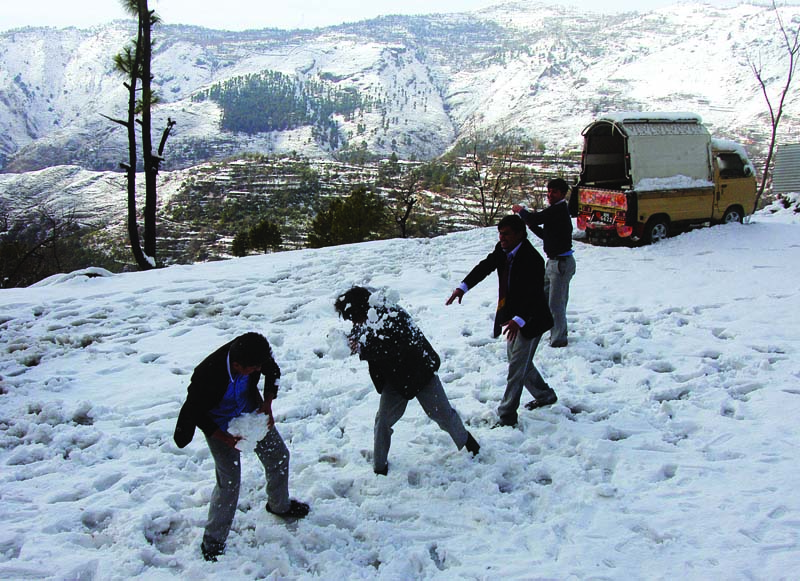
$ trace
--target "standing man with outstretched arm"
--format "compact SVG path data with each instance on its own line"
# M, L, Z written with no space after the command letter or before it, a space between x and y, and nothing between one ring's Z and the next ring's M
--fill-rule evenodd
M277 395L280 370L274 359L267 338L257 333L251 332L240 336L216 350L195 368L188 390L187 398L180 411L174 435L177 446L181 449L190 443L197 427L203 432L215 463L216 484L212 494L201 549L206 561L215 561L224 551L226 542L235 514L239 497L241 474L241 455L236 446L241 437L228 433L229 422L245 413L256 412L265 414L265 437L256 444L255 452L264 467L266 475L267 511L283 518L302 518L309 513L309 505L290 498L288 486L289 468L289 451L276 428L272 410L272 401ZM262 374L265 378L263 398L256 387Z
M499 421L496 426L516 426L518 419L518 410L523 386L536 398L526 405L527 410L554 404L557 400L557 394L544 380L532 361L542 334L552 327L553 321L544 292L544 261L528 240L525 225L519 216L511 215L503 218L498 225L499 241L492 252L473 269L445 303L450 306L456 299L460 304L464 294L496 270L499 282L498 303L493 332L494 337L504 334L507 340L508 370L506 391L498 408Z
M512 210L517 213L534 233L543 240L544 251L548 258L545 273L544 287L554 321L553 327L550 333L550 345L555 348L568 346L568 335L566 311L569 297L569 288L570 282L576 271L576 264L572 247L572 222L566 197L569 190L567 182L559 177L548 181L547 188L548 208L537 212L530 212L518 204L513 205Z

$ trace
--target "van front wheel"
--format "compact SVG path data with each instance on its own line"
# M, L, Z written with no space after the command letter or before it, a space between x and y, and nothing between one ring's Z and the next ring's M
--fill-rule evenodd
M727 209L724 214L722 218L721 223L725 224L734 222L743 223L743 212L738 206L734 206Z
M646 244L650 244L658 242L668 237L669 235L669 224L667 219L663 217L653 217L646 223L643 234L643 240Z

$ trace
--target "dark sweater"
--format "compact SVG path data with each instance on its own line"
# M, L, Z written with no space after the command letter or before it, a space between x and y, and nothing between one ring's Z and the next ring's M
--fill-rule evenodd
M569 211L569 207L566 201L562 201L537 212L530 212L523 209L519 214L522 219L537 236L542 239L545 254L552 259L568 252L572 249L572 222Z
M406 311L399 307L392 306L377 308L378 321L369 321L362 326L355 328L351 336L359 341L359 357L368 362L370 375L377 392L381 393L383 389L390 389L400 393L410 400L414 398L430 381L440 365L440 358Z

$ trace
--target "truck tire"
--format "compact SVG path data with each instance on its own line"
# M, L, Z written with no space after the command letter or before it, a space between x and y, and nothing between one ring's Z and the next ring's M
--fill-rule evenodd
M742 210L739 206L732 206L725 211L721 220L721 223L725 224L734 222L743 223L743 218L744 214Z
M645 244L650 244L658 242L668 237L670 233L669 228L669 222L667 218L662 216L652 217L646 224L643 233L642 239Z

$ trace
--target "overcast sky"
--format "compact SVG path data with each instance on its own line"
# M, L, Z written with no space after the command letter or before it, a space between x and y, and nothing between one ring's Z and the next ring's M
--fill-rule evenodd
M165 23L199 25L212 28L235 30L269 28L312 28L362 20L388 14L427 14L439 12L457 12L470 11L499 3L503 0L234 0L150 0L149 6L156 10ZM76 2L61 0L0 0L0 30L25 26L87 27L126 17L119 0L80 0ZM679 0L607 0L601 4L594 0L545 0L545 4L558 4L589 7L594 10L612 12L624 10L643 11L675 3ZM706 0L708 4L722 5L727 0Z

